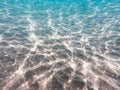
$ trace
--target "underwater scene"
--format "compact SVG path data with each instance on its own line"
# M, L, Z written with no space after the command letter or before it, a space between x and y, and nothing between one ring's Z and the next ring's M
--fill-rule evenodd
M0 90L120 90L120 0L0 0Z

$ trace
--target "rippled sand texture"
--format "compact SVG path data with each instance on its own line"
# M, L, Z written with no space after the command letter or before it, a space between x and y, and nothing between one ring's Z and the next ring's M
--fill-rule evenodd
M0 90L120 90L120 4L119 0L72 0L68 0L64 1L60 0L14 0L1 0L0 3Z

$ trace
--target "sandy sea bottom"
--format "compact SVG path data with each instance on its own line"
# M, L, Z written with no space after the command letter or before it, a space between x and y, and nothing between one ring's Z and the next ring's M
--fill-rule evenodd
M71 1L73 0L60 1L56 0L56 3L54 0L48 1L49 0L43 1L39 0L31 1L30 0L26 1L15 0L11 1L7 0L5 1L1 0L0 3L0 90L120 90L120 5L119 0L103 0L99 1L91 0Z

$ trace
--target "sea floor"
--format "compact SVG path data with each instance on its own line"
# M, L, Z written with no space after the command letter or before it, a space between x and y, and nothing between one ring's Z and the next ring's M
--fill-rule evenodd
M120 4L119 0L78 0L68 0L64 1L60 0L32 0L20 0L1 0L0 3L0 90L120 90Z

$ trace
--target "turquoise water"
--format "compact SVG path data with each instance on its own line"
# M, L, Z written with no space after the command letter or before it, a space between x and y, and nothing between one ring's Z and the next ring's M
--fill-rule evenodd
M0 0L0 90L120 90L120 0Z

